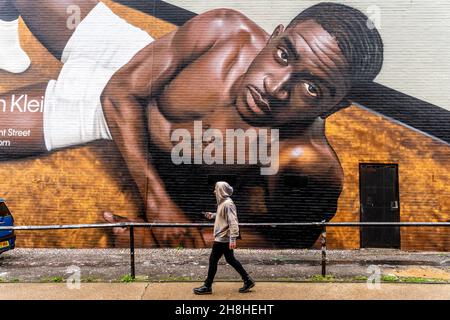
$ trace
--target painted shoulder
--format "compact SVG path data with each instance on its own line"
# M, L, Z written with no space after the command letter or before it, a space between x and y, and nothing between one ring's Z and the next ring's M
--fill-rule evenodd
M242 13L236 10L224 8L217 9L214 9L201 14L192 20L205 25L205 32L209 30L220 30L221 33L231 35L241 34L246 34L264 41L268 39L268 34L258 25L252 20Z
M315 177L319 180L334 180L339 185L343 183L343 170L339 160L334 150L326 138L324 129L325 121L321 120L314 124L310 131L306 132L304 136L300 137L283 140L280 144L280 171L295 173Z

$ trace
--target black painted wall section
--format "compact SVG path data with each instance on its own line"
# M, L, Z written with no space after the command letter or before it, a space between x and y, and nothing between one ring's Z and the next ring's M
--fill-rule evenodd
M187 10L162 1L154 0L114 0L115 2L120 3L129 7L140 11L156 17L178 26L183 25L187 21L196 16L197 14L193 12Z

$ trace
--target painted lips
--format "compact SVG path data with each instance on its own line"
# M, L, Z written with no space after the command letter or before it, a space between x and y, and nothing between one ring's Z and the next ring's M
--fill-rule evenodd
M263 98L259 91L254 87L252 86L248 86L247 89L247 94L246 96L247 104L251 110L257 114L266 114L270 113L271 109L267 100Z

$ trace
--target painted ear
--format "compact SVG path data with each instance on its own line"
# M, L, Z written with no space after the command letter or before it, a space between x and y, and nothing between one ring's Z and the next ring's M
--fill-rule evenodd
M284 30L284 26L281 24L279 24L275 29L270 37L268 41L270 42L272 39L280 35Z
M328 111L321 115L321 118L325 119L338 111L346 108L351 106L351 101L345 98L338 103L338 104L333 107Z

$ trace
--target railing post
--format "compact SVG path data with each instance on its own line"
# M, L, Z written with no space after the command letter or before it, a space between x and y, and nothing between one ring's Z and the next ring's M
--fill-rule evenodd
M131 278L134 279L135 279L135 253L134 234L134 227L131 226L129 230L130 230L130 255L131 273Z
M322 264L322 276L325 277L326 275L326 226L323 221L322 227L321 240Z

